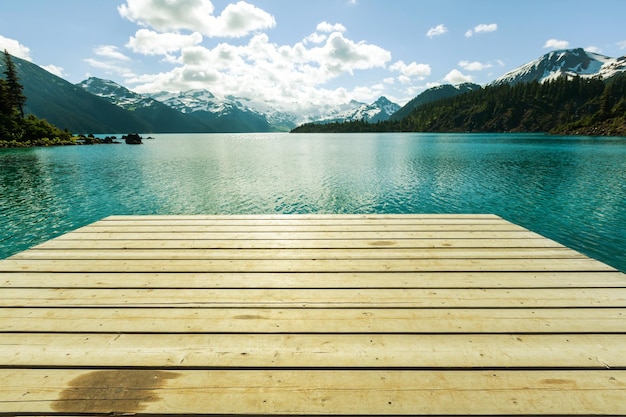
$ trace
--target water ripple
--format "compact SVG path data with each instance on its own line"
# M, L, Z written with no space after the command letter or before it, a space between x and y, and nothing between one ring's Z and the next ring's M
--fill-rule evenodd
M494 213L626 271L626 139L576 138L523 135L444 135L420 134L310 135L256 134L252 135L162 135L142 146L101 146L16 150L0 150L0 258L111 214L255 214L278 213Z

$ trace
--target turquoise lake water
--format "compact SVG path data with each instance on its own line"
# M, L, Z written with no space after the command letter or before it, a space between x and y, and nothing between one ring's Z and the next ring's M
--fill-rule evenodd
M526 134L317 134L280 134L162 134L140 146L104 145L8 150L0 150L0 258L113 214L256 214L279 213L492 213L560 242L626 272L626 138L562 137Z

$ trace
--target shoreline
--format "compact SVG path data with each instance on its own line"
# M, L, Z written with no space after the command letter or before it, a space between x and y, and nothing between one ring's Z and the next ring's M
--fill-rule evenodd
M14 141L6 141L0 140L0 149L13 149L30 148L45 147L68 146L100 145L103 144L121 144L125 143L118 140L117 136L108 136L101 138L95 137L92 133L86 136L81 134L82 135L74 136L69 140L65 140L57 138L52 139L46 138L34 141L27 141L23 142L12 140Z
M90 135L88 136L80 135L74 137L70 140L51 140L46 138L36 141L21 142L15 141L6 141L0 140L0 150L5 149L21 149L47 147L72 146L97 145L120 144L125 144L115 136L100 138ZM548 137L553 136L593 137L616 138L626 138L626 130L622 131L619 128L617 132L612 129L591 129L579 128L568 131L556 132L401 132L385 131L357 132L360 133L435 133L439 134L452 133L483 134L527 133L532 134L542 134ZM347 134L353 132L343 132L327 131L314 133L337 134ZM298 131L297 128L288 133L312 133L314 132ZM217 132L207 132L204 134L212 134ZM151 136L146 139L153 139Z

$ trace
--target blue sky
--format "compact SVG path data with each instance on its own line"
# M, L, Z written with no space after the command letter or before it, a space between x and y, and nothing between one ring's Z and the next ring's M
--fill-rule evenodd
M233 95L268 102L283 108L326 103L335 104L355 99L370 103L382 95L402 104L433 85L469 81L483 84L552 50L580 47L613 57L626 55L626 0L528 0L522 1L496 0L206 0L0 0L0 47L40 65L74 83L93 76L112 80L138 92L177 91L203 87L219 95Z

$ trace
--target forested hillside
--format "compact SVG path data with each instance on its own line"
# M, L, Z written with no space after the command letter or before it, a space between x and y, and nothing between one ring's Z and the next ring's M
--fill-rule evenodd
M536 82L492 86L420 106L403 119L374 124L359 122L324 125L303 125L293 132L349 132L382 131L449 132L545 132L559 134L626 135L626 74L621 74L609 80L575 78L568 80L563 78L541 84Z
M55 145L72 143L70 131L62 131L49 123L45 120L41 120L30 114L26 116L24 110L27 97L23 94L24 89L21 83L11 56L5 50L2 58L3 66L2 76L0 76L0 147L19 147Z
M443 99L452 97L472 91L481 89L480 85L472 83L462 83L464 84L454 85L447 84L427 89L409 102L399 110L390 116L389 120L398 121L408 116L414 110L426 104L438 101Z

